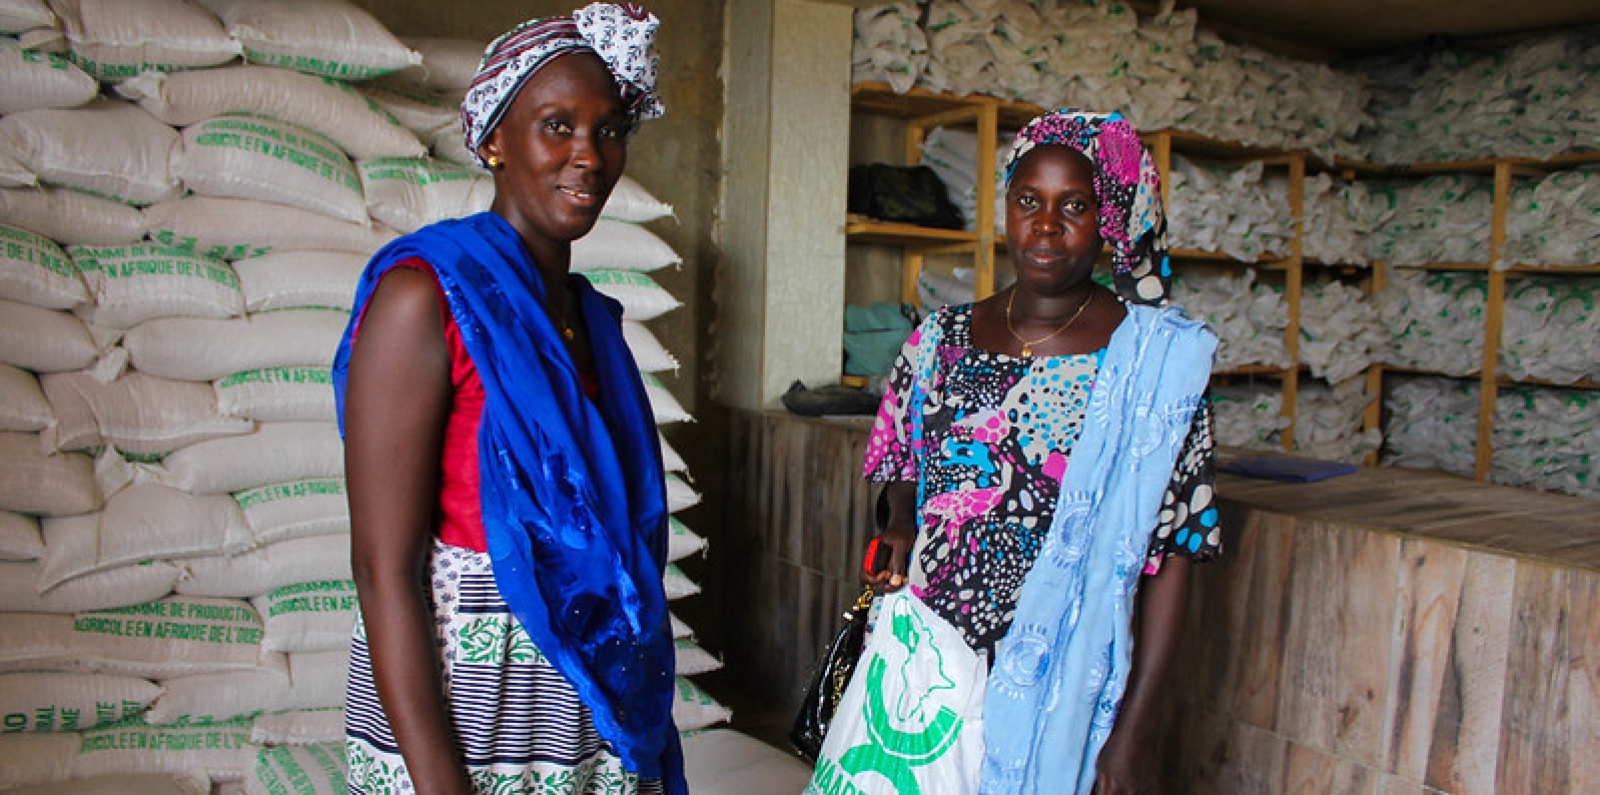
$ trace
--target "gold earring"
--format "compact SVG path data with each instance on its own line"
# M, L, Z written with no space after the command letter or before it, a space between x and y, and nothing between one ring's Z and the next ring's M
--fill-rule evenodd
M491 155L486 158L486 162L489 168L497 171L504 168L505 164L498 156Z

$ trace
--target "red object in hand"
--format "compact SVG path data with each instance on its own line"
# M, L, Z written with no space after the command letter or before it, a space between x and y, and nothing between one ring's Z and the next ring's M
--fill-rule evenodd
M881 539L874 537L867 546L863 561L863 569L867 576L872 576L883 570L889 561L889 556L891 552L891 548L882 544Z

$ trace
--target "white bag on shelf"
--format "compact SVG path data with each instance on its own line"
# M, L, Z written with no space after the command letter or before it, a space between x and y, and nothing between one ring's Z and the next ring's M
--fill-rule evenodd
M349 538L341 535L322 535L292 539L267 545L243 554L227 557L196 558L182 561L183 574L174 589L181 594L247 598L263 594L275 588L302 582L352 578Z
M0 510L43 516L69 516L88 513L99 508L103 500L100 488L96 481L94 460L81 453L45 454L38 437L32 434L0 433Z
M430 158L379 158L359 161L360 180L366 196L367 208L373 218L403 233L408 233L439 220L465 217L489 209L494 193L493 179L481 169L449 161Z
M9 432L34 433L44 430L56 421L55 413L40 387L37 377L32 373L8 364L0 363L0 431Z
M93 325L122 329L128 328L150 319L172 316L227 318L243 315L244 305L236 273L226 262L178 247L140 244L114 247L71 246L67 251L80 272L92 298L91 304L77 310L77 314Z
M246 309L251 312L303 308L327 308L348 311L353 303L356 285L369 257L363 254L343 251L312 251L302 250L272 253L234 261L233 266L239 278Z
M277 367L243 371L217 380L213 383L219 412L261 422L337 422L331 367Z
M168 561L150 561L99 571L70 579L42 593L37 588L44 562L37 560L24 562L0 562L0 602L8 610L30 613L69 614L86 611L107 609L154 601L172 594L180 572L178 567Z
M164 379L130 371L108 383L83 372L47 374L39 379L57 420L41 433L41 441L47 451L90 450L109 443L130 456L159 456L188 445L213 438L249 433L255 425L250 420L222 415L216 408L215 394L208 384Z
M161 687L143 678L97 674L80 674L41 672L0 673L0 715L5 718L5 732L73 732L136 717L162 693Z

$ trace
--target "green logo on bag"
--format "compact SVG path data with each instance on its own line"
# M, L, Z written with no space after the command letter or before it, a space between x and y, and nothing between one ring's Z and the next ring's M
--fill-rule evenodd
M874 656L867 668L867 697L864 714L869 741L851 748L842 755L836 765L826 758L820 760L813 787L828 795L848 795L859 790L851 779L870 770L890 782L900 795L917 795L921 792L913 769L936 762L949 750L959 736L964 721L954 709L941 705L930 720L927 702L940 690L955 690L955 684L944 669L944 656L933 642L933 633L920 618L897 604L889 626L906 653L889 693L885 691L885 682L890 676L890 663L882 656ZM928 681L917 681L911 669L917 661L933 669ZM897 729L895 725L922 725L923 729L912 731Z

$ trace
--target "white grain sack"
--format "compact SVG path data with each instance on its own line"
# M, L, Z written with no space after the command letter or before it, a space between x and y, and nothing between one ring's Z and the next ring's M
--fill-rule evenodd
M440 91L461 91L467 89L476 75L483 55L487 47L487 42L466 39L437 37L410 37L403 40L406 45L421 55L421 64L395 74L394 78L406 80Z
M95 674L42 673L23 672L0 674L0 724L5 732L74 732L136 717L161 694L162 688L143 678Z
M602 210L601 217L632 223L641 223L655 220L672 215L672 205L661 202L638 182L624 174L618 181Z
M250 312L298 308L330 308L348 312L353 303L356 285L368 259L367 255L342 251L284 251L234 261L233 266L239 278L246 308Z
M195 720L225 720L267 712L342 707L348 658L346 650L288 655L271 655L264 667L247 670L174 677L160 681L164 691L143 717L148 724L158 725Z
M37 377L32 373L8 364L0 363L0 431L30 433L40 431L55 422L55 414L39 385Z
M620 302L623 307L623 318L627 320L644 321L651 320L683 305L646 273L631 271L609 270L588 270L581 272L598 291Z
M42 450L38 437L32 434L0 433L0 510L46 516L66 516L89 513L100 507L103 498L95 479L94 462L90 457L81 453L61 453L46 455Z
M262 621L253 607L243 600L172 596L150 603L65 615L0 612L0 632L8 641L0 651L0 671L28 671L99 672L157 679L185 674L256 668L261 656Z
M100 571L69 580L41 594L36 588L44 563L40 560L24 562L0 562L0 603L6 610L29 613L69 614L85 611L106 609L153 601L171 595L181 570L168 561L152 561Z
M236 556L189 559L181 563L185 573L175 586L177 593L245 598L263 594L275 588L302 582L351 578L350 542L347 536L326 535L298 538L272 544Z
M145 773L111 774L51 784L42 784L9 790L6 795L211 795L211 784L209 777L199 772L177 773Z
M244 65L170 74L148 73L117 85L117 93L133 100L157 118L173 127L184 127L224 113L247 112L291 123L317 132L334 141L353 158L423 155L425 148L417 136L356 89L339 81L272 67Z
M731 718L732 712L719 703L695 683L685 677L679 676L674 680L677 686L672 711L674 721L679 731L686 732L704 728L713 724L726 721Z
M675 517L669 517L668 554L668 560L673 562L681 560L704 550L708 543L706 539L691 530Z
M204 441L176 451L163 460L158 478L161 482L195 494L229 493L265 485L314 478L343 478L343 445L336 425L331 423L262 423L251 434Z
M210 381L247 370L291 366L329 366L348 319L343 311L300 309L258 313L235 319L165 318L148 321L128 330L121 340L134 368L147 373L177 380Z
M0 115L45 108L70 108L86 104L98 95L99 83L61 54L24 49L13 39L0 39Z
M102 511L70 517L44 518L40 527L46 546L38 587L42 592L77 576L156 559L171 559L236 554L250 548L253 543L239 506L228 495L195 495L153 484L133 484L110 497Z
M346 80L363 80L420 64L422 57L402 44L372 14L342 0L194 0L220 17L227 31L241 42L247 62L282 67L302 72Z
M250 433L255 425L250 420L218 413L214 391L209 384L165 379L138 372L128 372L107 384L84 372L41 375L40 382L56 416L56 423L41 433L41 441L47 450L87 450L109 443L125 454L142 457L159 456L207 439Z
M43 0L0 0L0 32L11 34L24 32L39 28L54 27L57 23L54 14Z
M88 290L73 263L62 249L50 239L22 228L0 225L0 298L17 301L48 309L72 309L85 303L89 298Z
M380 80L362 84L359 88L366 97L387 112L424 142L432 141L446 128L460 125L460 108L463 91L448 94L389 76Z
M676 513L698 504L701 500L701 495L691 487L676 473L666 473L665 482L668 508L670 513Z
M100 351L86 324L75 316L64 312L45 309L22 303L0 300L0 361L39 373L60 372L85 369L94 363Z
M343 708L330 707L321 709L293 710L260 715L252 721L251 738L253 742L264 745L305 745L331 743L342 744L345 736ZM342 705L342 688L340 695Z
M42 181L83 190L133 205L144 205L175 198L182 190L170 171L170 156L178 141L178 133L135 105L123 102L97 100L78 108L24 111L0 118L0 147L8 151Z
M481 169L449 161L430 158L380 158L359 162L361 182L366 195L367 208L373 218L401 232L410 232L439 220L463 217L487 210L492 202L494 192L493 179Z
M146 221L138 208L75 190L39 186L31 188L14 188L0 189L0 221L35 232L61 244L118 245L137 242L146 236Z
M202 770L212 778L237 779L246 775L251 768L257 747L249 742L249 719L184 726L153 727L136 720L80 733L83 740L78 755L71 761L74 778L129 773L158 773L177 774Z
M654 373L669 370L676 371L680 365L677 360L642 323L635 321L623 321L622 328L624 338L639 370L646 373Z
M664 469L669 472L686 472L688 468L686 463L678 452L672 447L658 429L658 443L662 456Z
M701 587L687 576L681 569L674 564L669 563L664 567L663 584L665 595L668 600L677 600L701 593Z
M190 192L203 196L246 199L287 205L363 225L368 218L360 179L348 156L330 139L306 128L262 116L241 113L218 116L183 128L182 145L175 153L172 171Z
M697 795L766 795L803 792L812 778L813 767L798 756L731 729L715 729L686 735L682 742L688 788Z
M681 263L681 259L665 242L648 230L635 224L602 217L589 233L572 243L572 269L581 272L606 271L651 271Z
M144 209L144 222L151 238L161 243L184 246L201 253L230 260L246 258L284 250L329 250L353 252L369 256L385 243L397 236L393 230L331 218L292 206L243 199L191 196L150 206Z
M674 641L675 651L676 673L680 676L693 676L716 671L723 667L722 662L689 639L680 639Z
M12 155L4 151L0 151L0 188L32 187L38 184L38 178Z
M292 792L296 795L344 795L347 791L345 746L343 742L331 742L323 744L273 747L259 750L253 767L244 783L244 795L281 795Z
M322 478L274 484L235 492L233 496L239 505L256 545L261 546L300 537L348 533L350 528L349 511L344 479L339 478Z
M219 65L240 56L241 46L225 32L216 16L183 0L50 0L63 27L73 60L94 77L108 81L131 77L148 70L165 72Z
M653 374L647 372L641 374L647 398L651 406L656 425L690 421L692 417L683 407L659 379Z
M32 561L42 557L44 550L44 543L40 535L37 518L9 511L0 511L0 561ZM13 609L9 602L0 602L7 609Z
M128 328L150 319L172 316L227 318L243 315L244 305L237 275L225 261L177 247L148 244L111 247L73 246L67 250L93 297L93 303L78 312L88 323L116 328Z
M280 367L243 371L215 381L214 386L218 408L222 413L261 422L336 422L336 407L330 367Z
M80 747L81 739L77 733L56 733L52 734L0 734L0 788L45 784L65 781L72 777L71 764Z
M297 583L276 588L251 600L266 624L262 644L266 651L290 653L337 651L348 649L352 635L358 603L354 582L346 579Z

